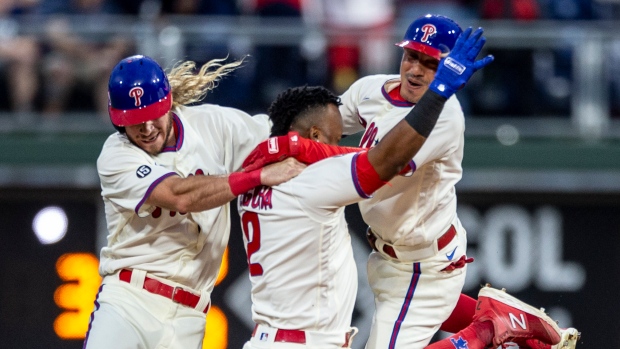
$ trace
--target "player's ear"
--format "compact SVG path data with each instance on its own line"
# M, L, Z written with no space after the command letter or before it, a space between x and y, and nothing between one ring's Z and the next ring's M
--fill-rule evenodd
M310 138L313 140L317 142L319 142L319 137L321 133L321 132L318 127L314 126L312 126L310 132Z

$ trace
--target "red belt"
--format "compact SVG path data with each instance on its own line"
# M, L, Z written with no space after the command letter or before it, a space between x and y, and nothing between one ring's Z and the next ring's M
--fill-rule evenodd
M143 288L144 289L151 293L160 295L169 299L176 303L184 305L188 307L195 308L201 297L191 292L185 290L178 286L174 287L163 283L153 278L145 277ZM119 272L119 280L129 283L131 280L132 270L124 269ZM208 312L210 306L208 304L204 310L204 314Z
M276 333L275 335L274 342L284 342L302 344L306 343L305 331L299 330L276 329ZM349 332L345 336L345 343L342 348L348 347L349 339ZM252 333L252 337L255 337L257 329L258 329L258 325L256 325Z
M306 344L305 332L300 330L295 330L277 329L275 335L274 342L286 342L291 343ZM252 338L255 336L258 325L256 325L252 334Z
M448 245L456 235L456 229L452 224L447 231L441 236L437 240L437 247L439 251ZM367 238L373 250L378 251L376 246L376 242L377 238L372 232L370 226L367 231ZM383 252L395 259L398 259L395 251L393 247L389 245L385 244L383 247Z

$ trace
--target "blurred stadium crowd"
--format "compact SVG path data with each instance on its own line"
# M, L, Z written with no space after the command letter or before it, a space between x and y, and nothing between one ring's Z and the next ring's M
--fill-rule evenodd
M594 21L612 21L620 18L620 1L613 0L297 0L0 0L0 112L29 112L48 119L57 118L64 113L77 112L97 113L107 118L107 78L114 65L123 57L144 51L145 43L115 27L112 15L124 18L150 19L152 23L164 23L170 18L205 16L202 25L209 26L212 15L262 19L267 23L276 17L298 22L300 26L312 23L332 33L321 49L303 42L295 44L278 42L276 33L270 42L242 42L230 40L183 40L181 55L176 60L192 60L201 63L214 58L240 58L247 54L246 67L224 82L207 98L208 102L236 107L251 112L264 111L277 93L288 87L306 84L327 86L337 93L343 92L359 75L397 72L399 52L393 48L394 33L401 33L412 18L428 13L444 14L464 24L485 20L503 20L530 22L547 20ZM496 63L489 67L478 82L461 96L466 114L479 115L544 116L570 116L573 55L580 53L569 48L490 49L496 57ZM606 67L609 79L612 115L620 115L620 78L611 64ZM72 18L78 17L87 24L104 23L108 30L74 30ZM620 61L620 41L608 43L607 52L610 61ZM152 58L162 60L167 56L163 53Z

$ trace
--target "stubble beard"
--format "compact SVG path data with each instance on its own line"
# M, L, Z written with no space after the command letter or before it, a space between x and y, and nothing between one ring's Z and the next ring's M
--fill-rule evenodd
M165 132L164 142L163 143L161 149L160 148L157 154L153 154L151 155L156 155L162 152L163 152L163 150L166 146L170 138L173 133L173 125L174 119L173 121L172 117L169 117L169 121L168 126Z
M169 118L169 123L165 131L164 137L164 141L161 147L161 148L154 152L146 150L139 145L130 137L126 136L132 144L149 154L149 155L156 156L161 153L162 153L168 142L172 134L173 125L171 124L175 121L173 121L172 117Z

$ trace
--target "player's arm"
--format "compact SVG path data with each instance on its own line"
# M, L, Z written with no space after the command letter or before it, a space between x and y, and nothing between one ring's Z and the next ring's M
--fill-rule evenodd
M362 181L362 186L366 182L375 184L364 188L367 194L379 188L375 187L389 180L403 169L422 146L434 127L446 101L459 89L463 87L473 73L493 61L493 56L488 56L476 62L476 58L485 43L481 28L471 35L472 30L468 27L458 39L453 50L446 58L441 61L434 79L430 84L429 88L409 114L391 130L386 135L375 147L359 157L357 166L360 177L367 176L377 176L372 180Z
M199 175L182 178L178 176L169 176L156 185L146 201L147 204L179 212L198 212L221 206L231 201L240 194L260 185L274 186L293 178L301 172L306 166L291 158L281 162L270 165L260 169L249 172L236 172L226 176L205 176Z
M388 181L402 170L402 169L423 145L434 126L442 110L447 98L438 94L429 88L416 105L403 120L398 123L376 146L367 152L368 161L377 173L379 177L382 181Z
M303 163L308 165L333 156L360 152L366 150L365 148L333 145L312 141L309 139L301 138L303 145L300 145L299 154L295 155L294 158ZM411 166L408 162L397 174L404 174L412 170Z
M288 158L292 157L305 164L309 165L333 156L360 152L365 150L364 148L333 145L312 141L306 138L300 137L297 132L291 131L287 135L272 137L259 144L245 160L243 166L244 171L252 171L268 164ZM411 164L407 164L398 174L404 174L412 170ZM277 148L277 151L272 150Z
M292 131L285 135L272 137L260 143L250 154L244 161L242 166L245 172L252 171L274 162L281 161L287 158L292 157L303 163L308 165L332 156L346 154L363 150L362 148L331 145L314 141L299 136L298 132Z

